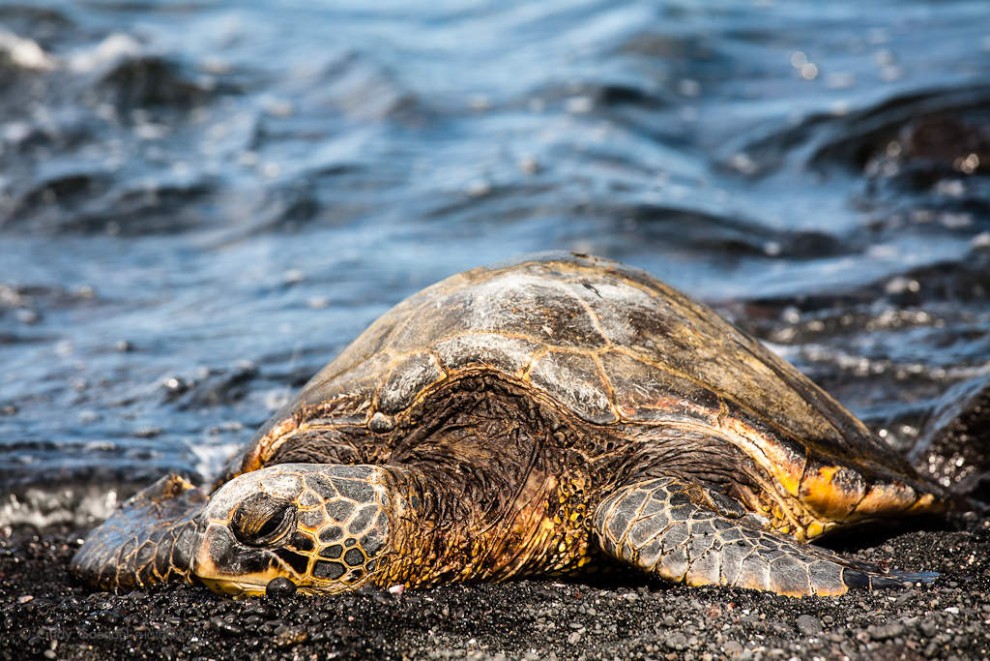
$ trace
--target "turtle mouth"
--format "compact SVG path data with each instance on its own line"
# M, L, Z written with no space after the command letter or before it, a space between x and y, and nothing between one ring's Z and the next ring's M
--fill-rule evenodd
M199 577L199 580L214 593L221 594L237 598L263 596L266 594L267 583L281 575L272 571L272 576L267 580L262 579L260 584L253 581L241 580L230 578L207 578Z
M296 584L300 578L287 574L270 552L253 548L232 548L223 544L223 538L210 540L208 537L196 561L196 580L216 593L234 596L259 596L265 594L268 583L277 578L285 578ZM220 558L212 557L210 550L216 551L224 547Z

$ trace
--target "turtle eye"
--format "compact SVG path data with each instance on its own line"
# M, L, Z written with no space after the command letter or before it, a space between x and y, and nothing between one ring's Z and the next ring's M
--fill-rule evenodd
M237 506L231 518L231 530L238 541L249 546L274 546L283 538L295 524L295 508L288 502L271 498L261 493L248 497Z

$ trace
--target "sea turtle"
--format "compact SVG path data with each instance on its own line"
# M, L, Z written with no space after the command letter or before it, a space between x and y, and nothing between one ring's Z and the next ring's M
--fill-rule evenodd
M871 588L934 579L935 573L889 572L805 543L837 527L887 517L939 511L947 500L939 488L921 477L849 412L786 362L713 312L642 272L605 259L557 253L457 274L416 294L386 313L309 382L292 402L265 424L209 494L173 474L140 493L91 534L71 563L78 576L103 589L142 587L178 578L233 595L263 594L270 583L309 593L346 591L367 585L421 587L450 582L564 574L619 563L686 585L727 585L791 595L838 595L853 587Z

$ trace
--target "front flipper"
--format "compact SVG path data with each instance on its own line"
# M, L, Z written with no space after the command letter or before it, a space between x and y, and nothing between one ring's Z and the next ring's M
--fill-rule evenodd
M202 508L207 499L205 493L174 473L161 479L129 499L104 522L90 533L70 563L70 570L83 581L104 590L128 590L179 579L191 581L193 555L200 538L193 518Z
M908 582L931 582L938 575L932 572L909 573L897 572L884 573L876 566L849 561L818 547L802 545L784 536L752 526L745 521L745 511L732 500L676 478L657 478L620 488L597 507L592 523L600 544L607 554L671 581L694 585L722 585L767 591L790 596L841 595L851 588L875 588L901 586Z

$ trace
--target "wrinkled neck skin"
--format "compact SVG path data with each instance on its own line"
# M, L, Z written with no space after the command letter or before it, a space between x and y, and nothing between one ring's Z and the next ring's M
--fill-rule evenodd
M100 526L91 532L71 562L70 569L85 582L105 590L127 590L180 580L189 582L193 580L194 558L202 538L196 518L207 502L206 494L178 475L169 475L134 496Z
M388 481L394 484L390 519L393 527L388 555L383 558L382 571L375 578L376 584L383 588L398 584L416 588L468 581L497 581L534 574L562 575L575 573L592 560L593 553L588 526L588 480L586 474L545 471L538 465L511 479L500 473L484 475L446 471L432 472L429 467L391 467L387 474ZM504 489L478 487L493 480L505 480Z

